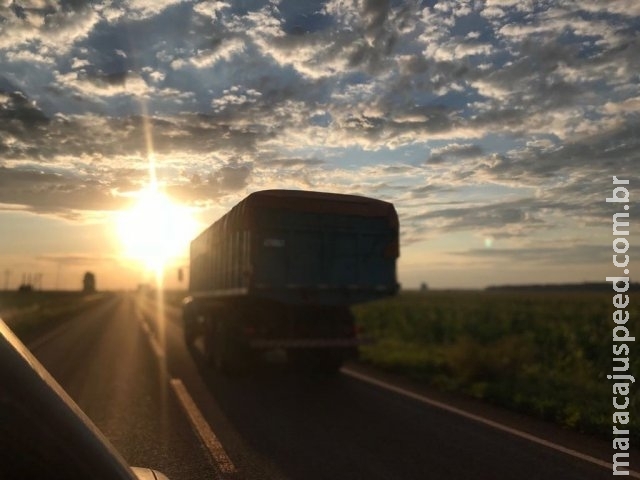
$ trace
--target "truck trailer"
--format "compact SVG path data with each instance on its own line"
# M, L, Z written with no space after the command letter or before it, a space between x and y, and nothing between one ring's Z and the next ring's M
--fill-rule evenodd
M190 247L189 295L183 303L183 324L186 343L192 348L198 337L202 337L202 347L206 359L215 369L228 373L246 370L259 352L273 349L284 350L291 362L303 368L327 372L337 371L344 361L355 356L361 343L350 306L392 295L398 291L396 261L399 255L399 225L396 211L391 203L361 196L295 190L265 190L250 194L192 241Z

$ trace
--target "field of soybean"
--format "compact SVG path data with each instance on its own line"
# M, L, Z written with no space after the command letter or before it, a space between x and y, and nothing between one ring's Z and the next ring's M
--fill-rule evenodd
M612 382L605 377L612 373L613 361L612 344L613 314L612 293L587 291L447 291L403 292L397 297L355 307L354 311L359 324L376 342L361 349L361 360L383 370L401 374L444 390L460 392L581 431L610 436L612 427ZM627 309L631 316L627 324L632 336L640 331L639 309L632 292ZM640 438L640 423L638 419L638 396L633 394L632 386L630 411L632 436ZM640 373L640 358L632 341L628 374Z

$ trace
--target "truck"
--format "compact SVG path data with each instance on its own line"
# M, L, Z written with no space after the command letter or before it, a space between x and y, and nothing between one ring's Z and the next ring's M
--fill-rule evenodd
M394 295L398 290L396 263L399 253L399 221L393 204L381 200L355 195L293 190L264 190L251 193L190 243L189 292L183 303L183 324L185 340L190 349L197 343L207 362L220 372L235 373L247 370L260 353L270 349L284 351L289 361L300 368L330 373L336 372L345 361L356 356L363 339L359 334L350 307L355 304Z

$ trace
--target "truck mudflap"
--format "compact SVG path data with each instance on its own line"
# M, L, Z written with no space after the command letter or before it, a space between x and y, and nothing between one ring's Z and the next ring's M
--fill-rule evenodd
M280 339L253 339L248 342L251 348L260 349L275 349L279 348L294 349L298 348L302 349L336 347L356 347L362 345L367 345L373 343L373 340L368 338L334 338L298 339L291 339L284 338Z

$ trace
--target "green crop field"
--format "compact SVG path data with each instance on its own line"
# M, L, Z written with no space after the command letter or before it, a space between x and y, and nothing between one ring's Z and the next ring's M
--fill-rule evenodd
M358 306L354 310L358 323L377 342L361 349L361 360L380 368L402 374L445 390L462 392L511 409L531 414L582 431L610 435L612 427L612 381L605 377L612 372L612 341L613 315L612 293L594 292L452 291L403 293L395 298ZM633 436L639 437L638 400L631 387L631 428ZM630 294L630 319L627 324L632 336L640 331L637 305ZM635 345L631 345L629 374L640 371L640 356L633 353Z

